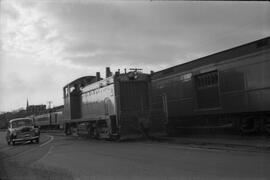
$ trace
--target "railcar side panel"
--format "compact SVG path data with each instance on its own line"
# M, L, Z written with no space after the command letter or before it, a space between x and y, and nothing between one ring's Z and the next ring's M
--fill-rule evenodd
M57 124L61 130L62 129L63 129L64 120L63 119L63 111L58 111L56 112L57 116Z
M82 93L82 118L85 119L91 118L94 119L101 119L107 116L115 115L115 99L114 88L114 84L110 84L100 88L87 91Z
M214 71L212 71L205 73L200 74L195 76L194 79L196 95L196 100L197 98L196 105L196 109L204 109L217 108L220 106L219 97L219 90L218 71L216 70Z
M60 127L63 128L63 118L62 111L55 111L57 112L45 113L47 114L38 115L34 116L34 119L35 125L41 127L39 128L56 129Z
M50 119L49 114L41 114L43 115L38 115L34 117L34 119L35 125L41 127L41 126L45 126L50 125Z
M194 105L193 102L192 80L191 73L186 73L188 74L180 74L176 76L171 79L166 78L161 80L153 80L152 83L152 103L154 106L152 110L161 111L165 112L163 113L167 113L172 117L176 117L180 115L188 115L193 112L192 111Z
M270 67L270 52L262 54L258 54L257 56L253 56L249 58L249 62L253 62L246 64L242 61L237 61L233 63L234 67L229 66L229 68L221 67L220 74L220 91L221 93L220 98L222 103L223 111L226 113L245 112L268 111L270 110L269 107L270 100L269 96L270 90L270 71L268 70Z
M157 73L152 76L152 87L153 91L152 96L152 119L157 113L167 127L177 128L196 127L204 129L209 127L234 128L247 129L253 131L257 131L259 126L258 124L262 124L262 129L269 126L270 112L270 56L269 43L270 39L265 38L262 42L266 42L263 46L259 45L260 41L239 47L232 50L227 50L224 54L218 53L208 57L202 58L199 60L175 67L170 68ZM184 84L176 79L185 74L190 74L191 80L187 90L191 95L183 99L181 88Z

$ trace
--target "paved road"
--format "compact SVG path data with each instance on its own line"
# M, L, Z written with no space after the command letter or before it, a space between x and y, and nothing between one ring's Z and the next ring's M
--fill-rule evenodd
M6 179L11 180L16 179L20 180L23 179L28 180L35 179L49 179L52 177L62 177L64 180L66 176L67 178L72 179L70 175L60 172L52 170L42 167L38 167L32 166L47 153L50 147L50 142L52 144L53 136L42 134L40 140L39 144L28 142L18 143L14 146L8 145L5 140L5 133L0 131L0 180L4 180Z
M0 146L1 160L6 171L2 174L2 178L17 179L116 179L114 180L123 179L270 179L270 152L255 152L216 150L153 142L121 142L99 141L86 139L75 137L68 137L57 134L50 136L44 134L40 145L34 144L28 144L18 145L14 147L6 145L3 138L3 133L0 133Z

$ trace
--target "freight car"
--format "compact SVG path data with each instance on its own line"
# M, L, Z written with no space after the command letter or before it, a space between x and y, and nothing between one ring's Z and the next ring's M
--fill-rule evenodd
M257 133L259 132L270 133L270 36L253 42L211 55L186 63L169 68L152 74L152 101L151 105L152 109L151 116L152 121L161 120L165 123L165 128L170 135L174 135L180 132L228 132Z
M63 121L62 110L59 110L59 111L44 113L46 114L37 115L33 116L34 121L35 125L41 129L59 129L63 128Z
M147 134L147 130L149 126L149 109L150 105L149 101L150 81L150 75L138 72L137 70L120 74L119 70L113 76L108 67L106 70L106 78L101 80L99 72L94 76L86 76L75 80L68 84L63 88L64 96L64 116L65 132L67 135L74 134L89 136L95 138L106 138L110 139L127 138L133 137L144 134Z

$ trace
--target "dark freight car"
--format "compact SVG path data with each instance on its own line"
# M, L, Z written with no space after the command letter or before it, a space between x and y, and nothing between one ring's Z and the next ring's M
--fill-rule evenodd
M255 132L270 132L270 37L237 47L205 57L180 65L163 70L152 74L152 114L151 112L152 121L162 120L166 126L169 133L193 131L199 132L203 130L216 130L220 131L225 130L239 130L244 133Z
M122 137L126 138L132 136L145 134L149 128L149 120L150 98L149 94L150 88L150 76L136 71L122 74L118 72L114 75L107 68L107 74L105 79L101 79L98 72L96 76L89 76L80 78L70 83L64 87L64 118L66 134L76 133L80 135L84 135L99 138L117 138Z

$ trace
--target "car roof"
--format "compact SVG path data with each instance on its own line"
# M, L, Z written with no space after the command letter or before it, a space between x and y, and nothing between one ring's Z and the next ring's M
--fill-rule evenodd
M30 118L15 118L17 119L13 119L9 121L10 123L15 121L26 120L33 120Z

